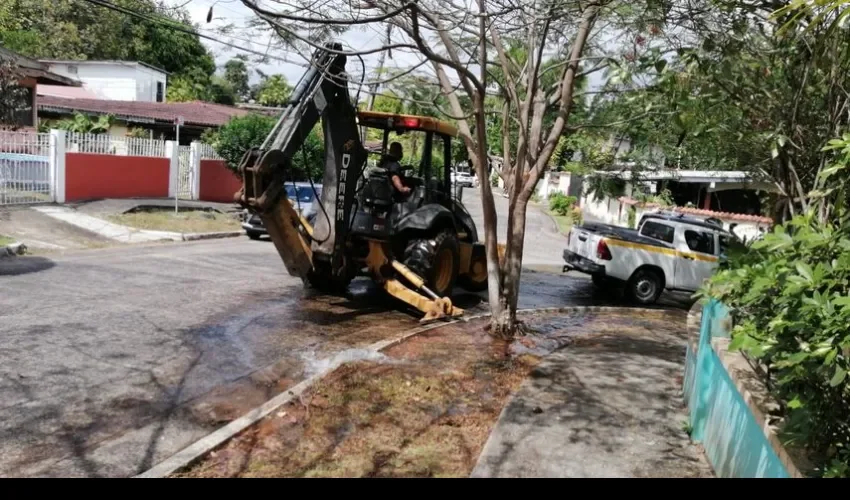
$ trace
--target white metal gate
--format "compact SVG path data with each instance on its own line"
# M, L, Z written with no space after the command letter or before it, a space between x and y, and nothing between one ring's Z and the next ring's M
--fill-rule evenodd
M194 170L192 163L191 146L179 146L178 153L178 198L187 199L193 199Z
M0 131L0 206L51 202L53 198L51 189L52 181L50 155L50 135L45 133L25 133Z

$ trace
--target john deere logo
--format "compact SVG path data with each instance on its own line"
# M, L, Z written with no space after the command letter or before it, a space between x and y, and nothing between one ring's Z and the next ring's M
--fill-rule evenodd
M349 139L348 141L344 143L344 151L350 151L354 145L354 141L353 139Z

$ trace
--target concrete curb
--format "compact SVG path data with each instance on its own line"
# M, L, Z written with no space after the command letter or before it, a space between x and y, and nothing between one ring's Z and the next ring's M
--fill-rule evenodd
M0 259L5 258L15 257L21 255L25 255L27 252L27 246L20 242L16 242L0 248Z
M540 210L540 211L546 215L550 220L554 227L556 232L561 235L563 236L567 236L567 234L562 232L561 233L560 227L557 221L553 215L547 210L545 210L541 205Z
M345 363L337 361L332 363L322 371L304 380L242 416L185 448L146 471L133 477L136 478L162 478L190 465L228 441L241 432L276 410L281 406L296 399L314 384ZM378 352L399 344L410 338L430 330L461 322L467 322L488 317L490 313L482 314L461 319L437 323L413 329L393 338L377 342L365 349ZM516 312L523 315L534 314L580 312L608 312L627 311L664 312L659 309L632 308L611 306L571 306L563 307L521 309Z
M182 241L191 241L237 237L244 235L246 231L231 231L227 232L220 232L198 233L182 233Z

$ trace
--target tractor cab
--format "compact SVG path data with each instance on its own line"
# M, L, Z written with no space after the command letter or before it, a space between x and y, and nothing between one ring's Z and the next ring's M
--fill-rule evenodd
M394 142L401 143L404 153L403 157L398 160L402 167L406 183L409 187L424 187L429 201L442 195L450 195L450 170L445 167L451 163L451 141L457 134L457 129L452 125L429 117L425 117L366 111L359 111L358 122L362 130L361 136L368 141L370 137L380 141L380 147L366 148L376 165L367 174L380 173L388 160L389 145Z
M429 205L443 206L451 214L466 219L464 224L474 227L468 214L452 193L451 174L451 140L458 134L455 126L431 117L426 117L367 111L359 111L358 118L362 136L366 141L369 160L358 190L358 202L360 210L355 212L352 230L365 236L386 238L404 230L407 225L400 223ZM386 165L395 159L401 166L404 185L411 188L410 195L403 196L397 193L391 181ZM388 155L392 142L398 142L404 152L402 158L392 158ZM432 210L426 212L431 215Z

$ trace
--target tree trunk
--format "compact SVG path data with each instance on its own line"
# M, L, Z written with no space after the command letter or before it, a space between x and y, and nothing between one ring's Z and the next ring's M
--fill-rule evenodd
M522 271L522 264L528 200L511 193L511 209L509 213L507 244L504 266L502 270L502 281L500 291L500 314L491 316L491 332L503 338L510 338L516 333L517 321L516 315Z

